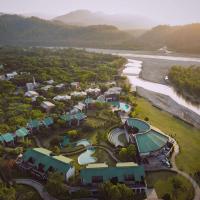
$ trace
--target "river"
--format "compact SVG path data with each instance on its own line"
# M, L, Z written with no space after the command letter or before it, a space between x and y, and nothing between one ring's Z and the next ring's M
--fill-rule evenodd
M151 82L143 79L139 77L139 73L140 74L142 70L142 66L143 62L140 59L144 58L149 59L159 59L162 64L162 60L180 61L185 62L191 62L193 65L193 62L198 63L200 63L200 58L196 57L180 56L178 53L178 56L170 55L155 55L136 52L135 52L116 50L93 49L92 49L88 49L86 50L104 53L109 53L114 55L118 55L124 57L128 59L128 63L125 65L125 69L123 70L123 74L127 76L131 84L135 87L140 87L150 91L164 95L169 97L173 100L178 104L190 110L200 116L200 106L196 106L187 101L179 95L176 92L173 88L167 85Z

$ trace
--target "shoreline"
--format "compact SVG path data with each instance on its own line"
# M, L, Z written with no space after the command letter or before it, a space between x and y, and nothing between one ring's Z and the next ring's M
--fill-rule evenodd
M169 113L173 116L180 119L185 122L192 126L196 127L196 128L200 129L200 116L194 112L187 108L177 103L170 97L169 96L158 93L151 91L148 90L141 87L136 87L132 84L131 85L130 81L127 76L123 74L123 70L121 71L121 76L125 76L127 78L127 82L131 87L132 88L136 88L136 93L147 100L154 106L161 110ZM126 57L127 62L123 65L123 69L124 69L125 69L125 65L128 63L128 59ZM141 75L143 70L143 66L142 65L142 69L139 75L140 77Z

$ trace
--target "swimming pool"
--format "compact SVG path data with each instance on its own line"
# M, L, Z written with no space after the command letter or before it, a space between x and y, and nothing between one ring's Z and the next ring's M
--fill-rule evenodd
M82 145L86 147L90 145L91 145L89 141L85 139L81 139L83 140L80 140L76 142L76 146Z
M91 163L95 163L97 160L98 159L92 156L95 152L95 149L90 147L91 148L89 148L78 157L78 163L81 165L85 165Z
M121 102L111 102L112 105L116 108L127 113L129 113L131 109L131 106L125 103Z

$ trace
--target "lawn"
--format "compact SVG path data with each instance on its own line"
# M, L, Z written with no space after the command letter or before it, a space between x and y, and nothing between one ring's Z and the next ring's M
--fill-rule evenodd
M15 185L16 193L16 195L17 199L32 200L42 200L42 199L39 194L36 190L29 186L19 184Z
M169 172L165 171L167 172L155 172L147 173L147 178L146 176L147 183L149 187L154 187L159 198L163 198L164 195L168 193L170 196L175 195L173 186L172 182L172 178L176 178L176 180L178 179L181 183L181 187L180 189L176 189L176 195L177 195L176 199L179 200L190 200L193 198L194 192L193 188L191 184L188 180L181 176L173 172ZM174 196L171 198L174 199Z
M180 153L177 157L176 159L176 163L181 170L185 171L190 174L194 175L195 172L200 170L200 158L199 154L200 150L200 130L199 130L176 118L175 118L171 115L154 107L147 101L142 98L138 98L137 101L137 105L138 103L137 109L138 117L144 119L144 117L148 117L151 124L164 132L169 135L171 135L175 138L178 143L180 147Z

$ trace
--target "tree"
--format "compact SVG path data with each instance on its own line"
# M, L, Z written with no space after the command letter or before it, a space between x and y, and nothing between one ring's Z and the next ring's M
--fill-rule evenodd
M69 193L66 187L63 182L64 181L63 177L64 176L59 173L60 172L57 172L49 174L47 183L45 187L46 189L49 193L50 194L55 197L61 200L65 200L69 199Z
M78 138L79 134L80 133L76 130L71 130L67 132L67 135L70 137L74 139Z
M16 192L14 188L12 187L7 187L3 184L0 184L0 199L3 200L15 200L16 198Z
M125 200L123 199L129 200L133 200L134 196L134 192L129 188L125 185L123 184L119 184L115 185L110 182L106 182L101 185L99 189L100 191L100 198L104 200L109 200L107 199L114 200Z

